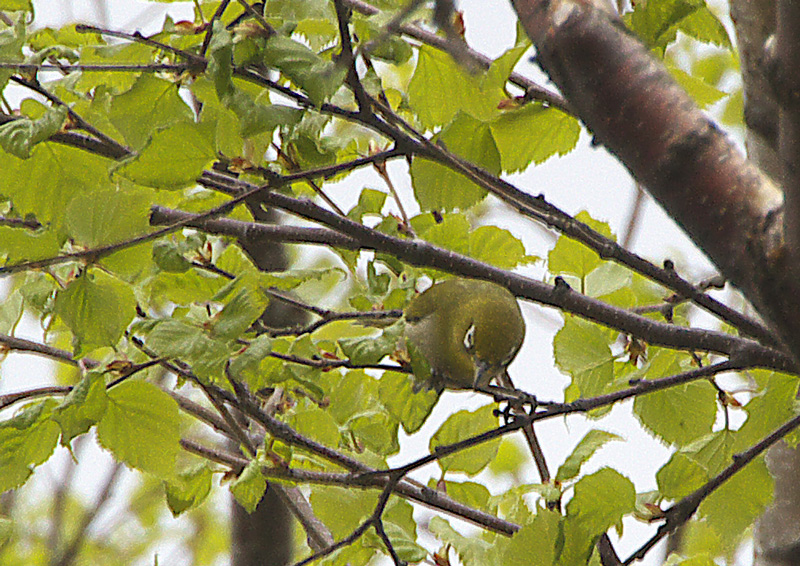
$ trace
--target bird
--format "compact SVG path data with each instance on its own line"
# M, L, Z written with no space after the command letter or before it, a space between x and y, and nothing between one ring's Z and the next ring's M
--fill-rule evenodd
M436 283L410 301L404 313L405 323L404 337L413 362L414 350L424 358L430 368L430 376L415 376L423 386L441 393L444 389L489 391L491 381L507 375L506 370L519 351L525 337L525 323L519 306L513 294L504 287L489 281L461 278L453 278Z

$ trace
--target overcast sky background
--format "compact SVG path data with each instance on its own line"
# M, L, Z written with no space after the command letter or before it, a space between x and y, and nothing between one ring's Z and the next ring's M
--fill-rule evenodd
M626 224L634 198L633 182L623 167L603 149L590 147L588 137L584 134L577 149L563 158L554 158L521 174L505 177L530 194L544 194L549 201L572 214L587 209L595 219L607 221L618 235ZM588 423L581 417L548 421L537 426L551 470L555 471L591 425L619 434L628 441L609 444L587 465L588 472L610 464L632 479L640 492L655 488L654 472L668 459L669 451L638 427L627 403L616 407L603 421ZM34 0L38 25L44 27L79 21L129 32L139 30L146 34L160 29L166 11L176 19L192 19L192 2L146 3L128 0L76 0ZM552 337L562 324L559 312L525 302L522 307L529 325L524 348L510 370L518 386L544 399L561 400L568 380L552 366ZM710 265L674 224L648 197L632 249L659 264L666 258L673 259L679 272L697 281L714 273ZM458 5L464 13L468 43L476 49L494 58L514 43L515 17L508 1L461 0ZM0 368L0 392L48 384L51 364L33 356L10 355ZM469 393L450 394L443 397L434 416L420 433L404 441L401 453L391 463L402 464L427 449L427 437L455 407L475 407L485 404L485 398ZM524 240L528 253L544 257L554 241L554 237L498 204L490 218ZM85 477L85 496L92 497L97 485L97 470L107 466L110 459L98 448L83 455L79 477ZM655 531L656 527L631 520L625 522L625 535L617 547L623 559ZM367 171L355 174L328 193L342 205L349 206L346 187L383 186L376 177ZM59 470L69 456L60 448L61 455L46 465L48 471L33 476L43 487L58 481ZM397 161L390 166L391 175L409 205L411 198L406 164ZM19 329L18 336L42 340L37 322L26 319ZM161 564L183 564L176 549L160 549ZM517 70L531 77L543 77L540 71L525 60ZM533 266L520 271L541 280L547 277L541 266ZM660 564L659 552L651 553L644 565ZM417 477L424 480L436 469L422 469ZM132 482L122 486L117 496L121 501ZM525 481L538 481L532 465Z

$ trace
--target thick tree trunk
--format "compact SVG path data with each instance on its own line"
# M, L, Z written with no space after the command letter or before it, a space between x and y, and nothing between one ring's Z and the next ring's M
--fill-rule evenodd
M735 26L741 61L745 104L746 144L749 158L775 179L781 179L783 175L779 153L780 111L770 80L769 58L765 50L768 40L776 31L776 2L772 0L731 0L731 16ZM782 443L770 450L767 460L771 472L775 479L774 501L757 523L754 534L755 566L791 566L800 564L800 452Z
M800 360L800 278L797 274L800 255L800 167L796 167L800 146L800 80L796 72L796 55L800 54L800 11L796 0L731 0L731 15L736 26L744 79L748 161L672 80L667 72L625 28L612 9L601 0L511 0L524 27L537 48L537 59L599 143L615 155L718 267L725 276L742 291L781 338L795 360ZM780 444L769 453L768 463L776 479L774 504L759 521L755 533L756 563L761 566L800 565L800 452ZM763 47L779 25L772 56Z

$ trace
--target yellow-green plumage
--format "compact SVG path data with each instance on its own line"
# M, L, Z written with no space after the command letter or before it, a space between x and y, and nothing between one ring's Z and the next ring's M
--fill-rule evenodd
M457 389L485 388L491 380L504 371L519 351L525 335L525 324L517 301L507 289L492 282L468 279L452 279L434 285L411 301L405 311L406 325L405 335L429 364L436 380L446 388Z

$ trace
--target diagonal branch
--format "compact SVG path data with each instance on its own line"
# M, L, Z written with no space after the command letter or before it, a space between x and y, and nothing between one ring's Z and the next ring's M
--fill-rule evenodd
M793 258L784 241L784 218L781 192L767 176L745 158L717 126L699 108L641 42L627 30L617 14L601 0L549 2L545 0L511 0L522 24L537 48L537 59L594 135L596 142L605 145L678 223L730 281L739 288L788 345L795 359L800 359L800 287L792 262Z

